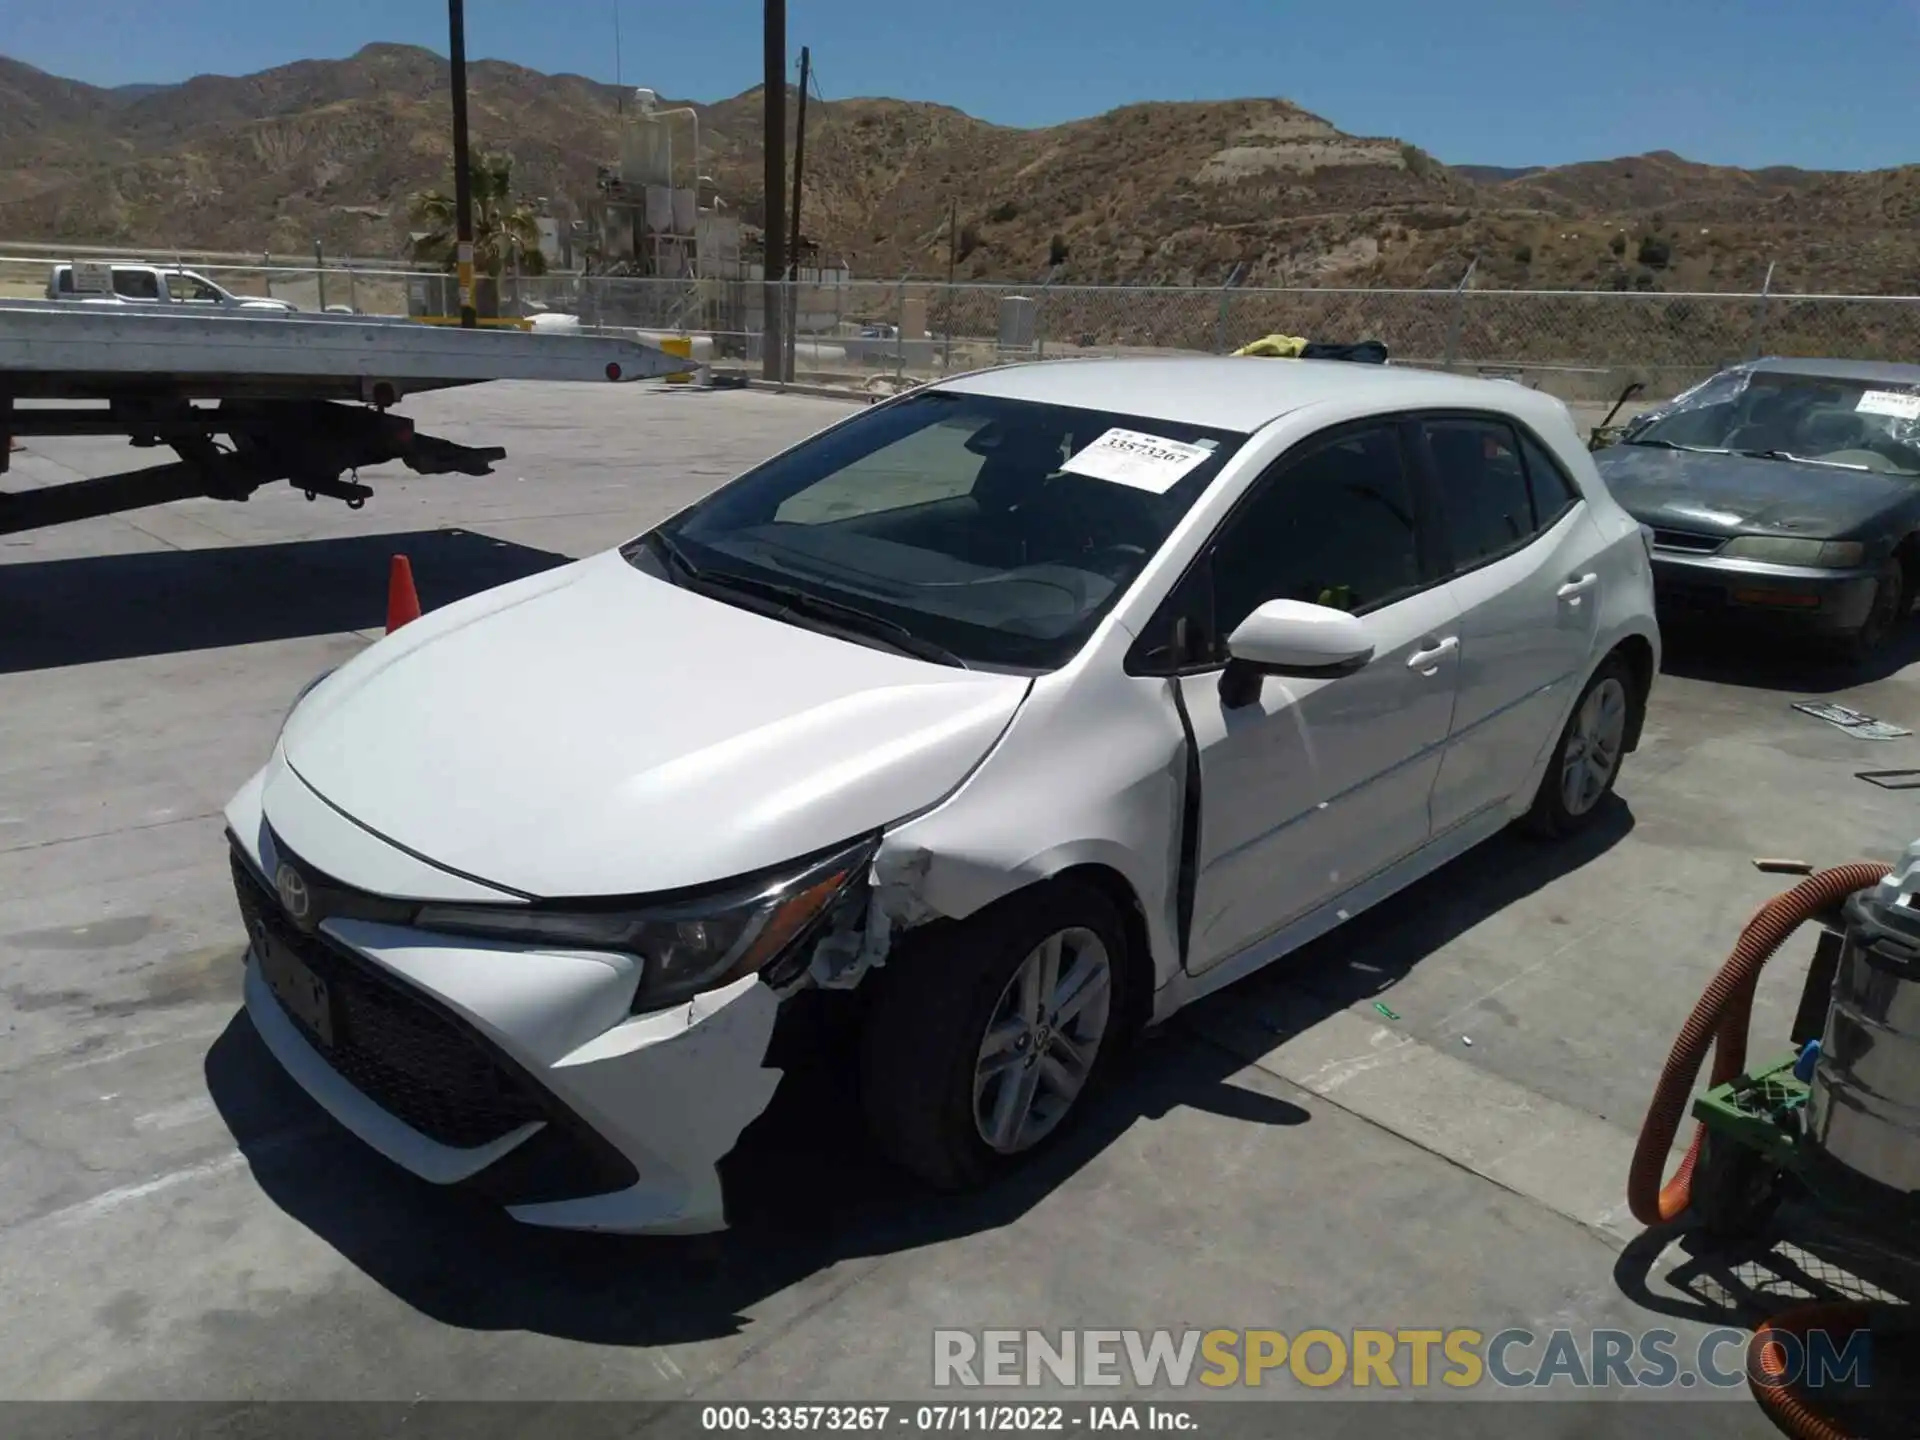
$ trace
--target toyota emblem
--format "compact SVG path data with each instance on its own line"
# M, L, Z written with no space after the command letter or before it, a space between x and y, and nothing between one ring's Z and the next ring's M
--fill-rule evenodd
M297 922L306 922L312 907L311 894L303 877L291 864L283 862L278 866L275 877L275 889L282 904L290 917Z

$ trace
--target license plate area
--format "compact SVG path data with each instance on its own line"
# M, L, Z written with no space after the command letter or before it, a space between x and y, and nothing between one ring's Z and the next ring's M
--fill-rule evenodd
M326 1048L331 1048L334 1042L332 1000L326 983L265 925L256 934L256 950L263 979L288 1013Z

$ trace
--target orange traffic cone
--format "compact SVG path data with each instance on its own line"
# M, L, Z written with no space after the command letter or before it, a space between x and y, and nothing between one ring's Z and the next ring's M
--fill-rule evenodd
M414 583L409 558L403 554L396 554L391 558L386 630L390 634L421 615L421 606Z

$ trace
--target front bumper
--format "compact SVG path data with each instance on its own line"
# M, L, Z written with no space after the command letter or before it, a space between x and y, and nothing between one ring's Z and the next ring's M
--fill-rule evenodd
M477 1191L529 1224L628 1233L696 1234L722 1229L727 1224L718 1164L772 1099L781 1072L764 1067L779 1005L756 976L670 1009L636 1017L628 1014L636 976L618 957L530 950L436 935L369 918L325 918L310 932L292 922L267 878L291 852L268 824L231 832L234 887L251 939L244 986L246 1008L267 1049L314 1100L368 1145L425 1181ZM279 945L326 988L323 1011L285 1003L269 983L264 961Z
M1762 622L1816 634L1838 634L1856 630L1866 621L1874 599L1876 576L1872 569L1831 570L1708 556L1690 556L1657 549L1652 553L1656 603L1662 623L1707 622Z

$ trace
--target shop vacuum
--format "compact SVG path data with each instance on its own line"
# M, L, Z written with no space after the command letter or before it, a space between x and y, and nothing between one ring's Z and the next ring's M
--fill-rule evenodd
M1920 840L1892 867L1862 862L1820 870L1792 861L1755 861L1762 870L1807 877L1760 908L1689 1017L1664 1068L1636 1148L1627 1187L1634 1218L1651 1227L1686 1220L1719 1241L1757 1240L1784 1199L1811 1207L1826 1226L1902 1264L1920 1266ZM1748 1371L1753 1391L1778 1427L1792 1436L1837 1440L1883 1432L1858 1431L1820 1411L1792 1372L1791 1353L1805 1354L1804 1336L1871 1331L1874 1356L1912 1355L1913 1309L1841 1302L1808 1304L1769 1319L1757 1330ZM1746 1062L1752 1004L1760 971L1783 943L1808 921L1821 927L1788 1050L1753 1069ZM1693 1142L1674 1177L1662 1183L1666 1162L1709 1049L1714 1057L1707 1089L1690 1107L1698 1125ZM1920 1413L1908 1429L1892 1433L1920 1436Z

